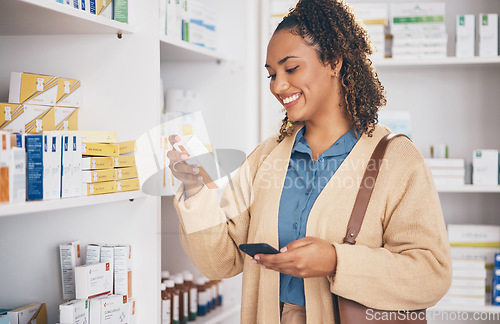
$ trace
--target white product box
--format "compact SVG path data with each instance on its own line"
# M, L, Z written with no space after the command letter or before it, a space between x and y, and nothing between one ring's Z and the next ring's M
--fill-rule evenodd
M86 264L92 264L100 262L101 249L101 245L92 243L87 245L86 254Z
M114 278L114 268L115 270L114 263L114 247L109 245L101 245L100 254L100 262L109 263L110 268L113 273L112 280L113 283L111 293L113 292L115 279Z
M191 165L197 165L200 171L199 174L203 179L203 181L208 188L213 189L217 189L222 188L227 180L226 177L221 177L221 168L217 162L216 162L214 157L203 144L199 138L195 135L190 135L181 137L181 141L174 144L174 148L178 151L187 154L189 158L186 162Z
M128 317L129 315L129 308L127 296L117 295L110 295L106 296L103 296L91 299L90 302L90 324L110 324L129 323Z
M61 137L58 135L43 135L44 139L43 162L44 171L43 188L43 199L46 200L60 198L61 182Z
M16 147L12 147L10 153L9 181L9 192L10 202L17 203L26 201L26 151L22 148Z
M72 156L70 146L71 148L71 136L62 135L61 138L61 171L62 169L61 176L61 198L72 197L72 192L71 188L73 175L72 174L73 170L72 163Z
M113 158L111 157L82 157L81 166L82 166L82 170L91 170L110 169L115 167L115 162Z
M113 283L112 270L109 263L100 262L93 264L80 266L75 268L75 277L76 299L87 299L106 294L111 293Z
M109 19L113 19L113 11L114 13L113 7L114 5L113 0L96 0L96 14L105 17Z
M24 119L25 105L21 104L0 103L0 129L8 132L17 133L24 133L26 123Z
M54 129L61 131L74 131L78 130L78 116L79 110L78 108L62 107L54 107Z
M393 33L401 30L419 30L424 31L437 30L441 30L445 29L445 2L421 2L417 3L413 2L405 2L403 3L390 3L390 16L391 30Z
M498 248L500 244L500 226L492 225L483 225L461 224L449 224L447 225L449 241L451 246L473 247L494 248Z
M55 106L62 107L80 107L82 99L81 86L81 81L77 80L65 78L59 78L58 83L58 88L56 102ZM73 0L77 2L81 0Z
M481 149L473 151L472 167L472 183L478 185L499 185L498 177L499 179L499 152L496 150Z
M63 299L69 300L70 299L75 299L75 268L81 265L81 254L80 245L79 241L69 243L65 244L59 246L60 254L61 273L63 293Z
M129 298L128 301L129 316L129 320L128 324L137 324L138 322L136 310L136 299L134 298Z
M457 15L456 20L456 38L455 43L456 47L455 54L456 57L475 57L475 37L476 33L475 22L475 15L471 14L466 15Z
M494 57L499 55L498 46L498 40L499 34L498 27L498 14L488 14L481 13L479 16L479 57Z
M47 324L47 318L46 305L43 303L34 303L27 305L17 309L12 310L7 312L11 324Z
M60 324L89 324L89 300L72 300L59 306Z
M131 263L131 246L128 245L124 246L114 246L114 293L131 297L131 272L129 276L129 266Z
M10 80L9 97L9 103L18 103L53 106L56 102L57 92L58 78L54 76L17 72L12 72Z
M54 116L55 112L54 107L46 106L24 105L24 112L22 118L25 124L25 128L24 132L28 134L36 134L40 133L44 131L49 131L54 130L55 126Z

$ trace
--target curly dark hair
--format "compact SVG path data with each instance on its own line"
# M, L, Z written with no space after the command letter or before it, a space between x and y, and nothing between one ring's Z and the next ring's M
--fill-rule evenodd
M277 27L274 34L282 30L290 30L293 34L301 36L306 44L313 47L316 51L320 60L324 64L330 64L334 67L338 58L342 58L343 63L340 70L341 90L345 99L346 113L353 123L357 134L366 133L370 138L378 121L378 109L386 104L385 91L373 67L369 57L373 52L367 33L358 23L350 7L343 0L300 0L292 10L283 19ZM293 122L289 121L286 115L281 126L278 142L280 142L291 133Z

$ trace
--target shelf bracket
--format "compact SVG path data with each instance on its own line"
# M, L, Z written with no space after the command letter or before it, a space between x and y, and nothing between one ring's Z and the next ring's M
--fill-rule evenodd
M122 39L122 32L120 31L117 32L117 37L118 39Z

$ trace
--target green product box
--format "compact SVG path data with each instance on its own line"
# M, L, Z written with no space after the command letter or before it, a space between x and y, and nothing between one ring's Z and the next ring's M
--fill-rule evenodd
M114 20L120 22L124 23L128 23L128 0L114 0Z

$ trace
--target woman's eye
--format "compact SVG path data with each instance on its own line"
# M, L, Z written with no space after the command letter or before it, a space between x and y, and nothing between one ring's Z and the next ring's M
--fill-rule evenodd
M289 69L286 70L287 73L291 73L295 71L299 66L296 66L296 67Z
M275 79L276 75L277 74L275 74L267 76L267 78L271 79Z

